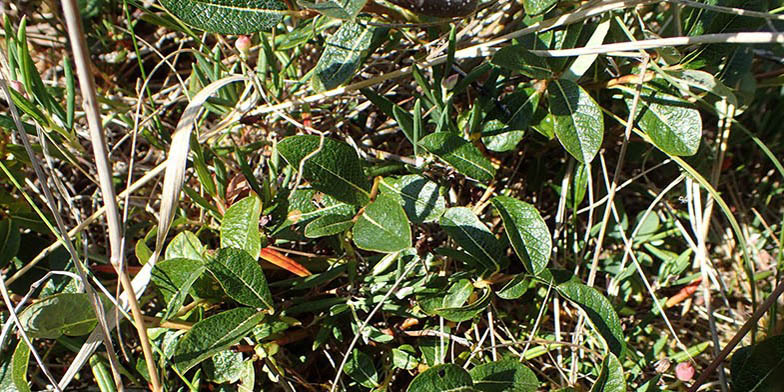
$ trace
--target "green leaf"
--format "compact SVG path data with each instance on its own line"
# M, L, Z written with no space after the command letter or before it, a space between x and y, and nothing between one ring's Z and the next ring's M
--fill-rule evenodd
M482 155L481 151L470 142L451 132L436 132L425 137L420 141L420 145L430 152L454 167L457 171L466 176L481 182L490 182L495 175L496 171L489 160Z
M235 248L244 250L252 257L257 258L261 249L261 241L259 229L259 223L261 211L261 202L259 198L255 196L249 196L233 204L226 212L221 223L220 230L220 244L222 248Z
M587 313L588 318L605 341L610 352L619 357L623 357L625 350L625 339L622 327L618 316L608 299L602 295L599 291L580 282L575 279L571 279L557 285L556 289L563 297L576 304Z
M591 390L591 392L626 392L626 383L623 368L618 358L613 353L608 353L602 362L601 370L598 378Z
M435 221L445 212L446 202L444 196L444 190L436 183L422 176L413 174L396 178L388 177L381 180L379 187L379 191L383 194L394 200L403 207L410 221L416 224L420 224Z
M323 145L319 151L320 136L314 135L299 135L286 138L278 144L278 151L288 163L298 170L304 159L302 177L309 181L312 187L332 196L338 200L352 205L363 206L369 202L370 183L362 171L362 164L354 149L347 144L330 138L324 138Z
M337 31L326 40L323 52L314 70L312 82L315 91L331 90L351 80L355 75L365 57L373 44L374 36L380 29L363 23L348 21L343 23Z
M658 92L647 91L640 99L637 110L636 119L639 128L649 135L654 145L667 154L678 156L690 156L696 154L699 147L702 134L702 121L699 111L691 107L689 103L677 97ZM631 110L632 103L631 99L627 99L627 104Z
M304 233L307 238L317 238L339 234L349 229L353 224L353 215L339 215L331 214L319 217L306 225Z
M279 0L161 0L161 4L169 11L187 24L206 31L223 34L249 34L268 29L279 23L282 19L287 9L285 3Z
M378 374L371 357L364 353L356 349L354 349L345 365L344 372L361 385L370 388L374 388L378 386Z
M533 16L543 14L556 4L558 0L524 0L523 4L526 14Z
M483 392L533 392L537 390L539 382L535 374L526 366L516 360L501 360L479 365L475 367L469 372L474 382L474 389Z
M321 2L316 2L301 0L296 1L302 6L316 11L328 17L342 19L352 19L357 16L367 2L367 0L329 0Z
M207 264L207 268L215 277L228 296L241 304L250 306L270 312L274 311L271 294L264 274L258 262L243 250L234 248L224 248L219 250L216 258Z
M174 316L181 308L194 283L204 272L206 268L203 261L181 258L174 258L165 260L156 264L151 273L151 279L159 289L164 298L166 305L162 318L167 320Z
M416 356L416 352L413 346L405 344L395 348L393 348L391 352L392 358L392 362L393 366L399 369L410 370L416 368L419 362Z
M72 336L80 336L90 333L97 324L96 316L87 293L60 293L46 298L30 305L19 314L19 319L24 329L31 338L42 338L55 339L63 335Z
M544 58L530 52L529 48L524 44L517 44L504 47L499 50L494 55L491 61L494 65L516 72L520 73L533 79L544 80L551 78L553 75L551 68Z
M189 231L183 231L175 236L168 245L165 252L165 259L184 258L194 260L204 260L204 253L206 248L195 234Z
M400 251L410 247L412 243L412 237L409 222L403 209L397 202L385 194L381 194L370 204L366 207L364 212L359 218L353 228L353 238L357 247L366 250L389 253Z
M31 354L30 347L21 339L17 344L12 357L12 380L18 392L27 392L31 391L30 387L27 380L27 373L29 362L30 352Z
M539 213L533 205L518 200L507 196L498 196L492 199L493 204L501 216L505 231L515 252L529 273L537 275L546 267L552 250L552 242L550 233L546 224Z
M495 236L473 212L469 208L461 207L448 208L440 219L439 224L455 242L459 245L467 252L473 256L486 268L492 271L496 271L500 270L501 261L505 250L502 244Z
M484 124L481 133L482 141L487 149L496 152L506 152L514 150L523 138L525 135L525 131L520 130L516 130L512 127L508 126L499 120L490 120Z
M454 322L460 322L472 319L485 309L489 303L491 298L491 290L483 290L482 296L469 304L466 303L471 297L474 292L474 287L471 281L467 279L460 279L452 284L446 291L441 284L429 288L419 294L417 299L423 311L428 314L433 315L437 315Z
M564 80L554 80L549 85L547 90L550 104L550 111L554 118L554 128L557 137L566 150L579 161L583 163L588 163L592 161L601 146L604 130L604 124L602 111L594 99L581 87L572 81Z
M264 317L265 311L258 312L250 308L241 307L226 311L197 322L183 337L177 344L173 358L174 364L180 372L184 373L204 360L230 347L235 344L252 330Z
M496 293L497 296L503 299L511 300L520 298L528 289L530 282L529 278L524 274L517 275L511 280L502 288L498 291Z
M741 348L733 355L731 362L731 384L733 392L780 392L784 381L784 335L776 335L754 345Z
M205 372L210 380L218 384L229 383L234 383L238 381L245 369L245 362L243 362L243 354L238 352L234 352L230 350L225 350L217 353L207 362L204 365Z
M468 372L459 366L451 364L442 364L430 368L415 377L410 384L407 391L412 392L469 392L474 391L472 378Z
M0 268L4 268L17 255L21 240L20 232L15 222L9 219L0 220Z

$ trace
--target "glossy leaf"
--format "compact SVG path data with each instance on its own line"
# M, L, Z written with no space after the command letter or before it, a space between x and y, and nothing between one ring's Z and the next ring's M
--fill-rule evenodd
M484 124L481 134L482 136L482 142L488 150L499 152L506 152L514 150L523 138L525 136L525 132L520 130L516 130L506 125L498 120L490 120Z
M443 214L446 206L446 202L443 193L443 189L436 183L420 175L408 175L397 178L387 177L380 182L379 189L381 193L394 200L403 207L410 221L416 224L420 224L435 221Z
M302 176L316 189L332 196L338 200L353 205L362 206L368 203L369 197L370 183L363 172L361 163L354 149L347 144L327 137L323 141L323 145L320 150L320 137L315 135L299 135L286 138L278 144L278 150L285 160L296 169L299 170L302 163L303 169Z
M354 348L346 364L344 370L346 374L363 386L370 388L374 388L378 386L378 373L374 365L372 358L366 354Z
M499 290L496 293L497 296L503 299L511 300L520 298L528 289L530 282L528 278L523 274L519 274L512 279L508 282Z
M353 219L353 215L337 215L331 214L322 216L314 220L307 225L305 227L304 233L307 238L317 238L339 234L349 229L354 224Z
M699 147L702 134L702 121L699 111L691 107L689 103L679 98L662 93L648 92L641 96L638 104L636 120L640 129L646 133L657 147L667 154L678 156L688 156L696 154ZM627 100L627 105L631 108L631 100Z
M361 249L373 251L390 253L400 251L410 247L412 243L411 229L404 210L397 202L388 196L381 194L370 204L366 207L364 212L359 218L353 228L353 236L356 246Z
M781 391L781 387L784 383L784 335L776 335L754 345L741 348L736 351L731 360L731 383L733 392L768 392Z
M525 11L527 15L539 15L547 11L556 4L558 0L524 0L523 3Z
M492 203L501 216L505 231L515 252L522 262L528 272L535 275L539 274L547 265L552 249L552 241L549 229L536 208L532 205L507 196L498 196L492 199Z
M600 149L603 138L604 124L602 111L594 99L580 86L570 80L553 80L549 85L547 90L550 104L550 111L554 118L554 128L557 137L566 150L579 161L583 163L591 162Z
M254 258L258 257L261 247L261 239L259 229L259 222L261 211L261 202L259 198L255 196L249 196L233 204L225 213L220 228L220 244L222 248L235 248L244 250Z
M348 21L343 23L337 31L326 40L323 52L314 70L312 82L316 91L331 90L352 79L355 75L372 44L378 28L359 22Z
M11 372L12 379L17 391L22 392L28 392L32 390L28 384L27 375L30 353L31 353L30 348L22 339L17 344L11 359L12 373Z
M162 316L163 320L168 320L176 314L182 306L193 285L196 281L204 272L206 268L203 261L181 258L174 258L165 260L155 264L151 273L151 279L159 289L165 300L166 306Z
M174 364L181 373L186 372L204 360L232 346L251 331L264 317L265 311L258 312L252 308L240 307L223 312L198 322L181 338L176 347L173 359Z
M420 145L430 152L455 168L458 172L476 180L484 182L488 182L492 180L496 171L489 160L483 156L480 150L468 141L451 132L436 132L425 137L420 141Z
M474 389L483 392L533 392L537 390L539 382L535 374L526 366L516 360L501 360L493 362L482 364L475 367L469 372L474 382Z
M391 350L392 363L395 368L409 370L416 368L419 362L416 356L416 352L414 348L410 345L405 344Z
M219 250L216 258L207 264L207 268L215 277L227 295L239 303L269 312L273 311L272 297L263 272L258 262L243 250L234 248L224 248Z
M490 290L484 290L481 296L469 303L467 303L472 297L474 290L473 284L467 279L460 279L450 285L448 289L439 286L431 287L420 293L417 297L419 303L423 311L431 315L437 315L454 322L460 322L472 319L484 310L489 303L491 297Z
M298 3L302 6L316 11L328 17L342 19L354 19L368 1L366 0L330 0L319 2L315 2L302 0L298 0Z
M204 260L204 255L205 247L194 233L187 231L183 231L176 235L170 242L165 251L165 259L184 258L194 260Z
M623 357L625 350L625 339L622 327L618 316L608 299L595 289L584 284L575 279L571 279L556 286L556 290L564 297L576 304L584 311L595 328L605 341L610 352L619 357Z
M19 249L21 238L19 230L16 224L11 219L0 220L0 268L4 267L16 256Z
M451 238L467 252L474 257L486 268L492 271L499 270L505 249L501 243L495 236L473 212L469 208L461 207L455 207L446 210L439 221L440 226L444 229Z
M592 392L627 392L624 370L618 358L613 353L608 353L602 362L602 366L599 376L591 389Z
M90 300L87 293L61 293L41 300L30 305L19 314L19 320L30 338L44 338L55 339L63 335L72 336L80 336L90 333L97 324L97 319Z
M211 32L225 34L249 34L271 28L282 20L287 8L284 2L279 0L161 0L161 4L169 11L186 23L194 27Z
M451 364L443 364L429 368L415 377L410 384L407 391L412 392L469 392L474 391L472 378L469 373L459 366Z

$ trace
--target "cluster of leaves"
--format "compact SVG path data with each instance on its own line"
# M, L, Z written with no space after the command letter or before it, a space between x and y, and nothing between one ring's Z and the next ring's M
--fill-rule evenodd
M711 147L703 139L703 116L732 117L751 107L754 97L753 57L747 47L714 44L685 51L659 47L641 60L587 55L555 57L559 50L656 37L632 11L522 35L484 59L465 65L457 58L458 30L449 20L414 15L367 0L298 1L296 5L278 0L160 0L168 14L144 10L142 21L197 37L190 28L226 35L253 34L260 47L258 65L252 73L270 95L283 99L300 87L314 93L333 92L355 79L370 58L400 49L400 27L383 23L390 13L429 23L428 33L447 37L445 60L428 70L413 66L410 98L365 86L360 90L369 106L394 122L397 161L370 158L349 134L281 131L290 136L237 145L191 143L193 175L183 187L190 204L180 211L174 227L196 227L176 233L152 268L153 293L143 298L155 327L148 330L165 385L197 390L210 383L247 389L287 381L328 383L347 390L472 391L529 391L556 386L546 371L526 364L568 344L559 340L561 324L553 332L540 330L541 316L555 295L589 323L588 339L573 339L595 358L572 357L569 366L587 376L593 391L653 390L663 377L647 368L659 357L682 363L708 349L708 342L673 349L655 321L663 310L655 297L636 326L621 321L634 313L628 304L644 297L645 277L637 278L635 266L655 274L658 287L672 288L695 280L688 268L696 255L674 235L686 213L639 214L630 218L619 199L607 236L620 241L633 222L635 265L626 263L625 249L609 249L595 272L610 275L618 290L611 297L583 281L588 251L604 233L590 221L579 239L579 206L595 202L589 191L596 156L628 129L640 138L628 146L639 152L630 162L674 160L697 183L709 169ZM24 18L15 32L7 16L4 24L11 79L22 81L23 91L10 91L31 136L43 128L57 158L70 163L83 150L75 133L74 84L68 59L62 61L65 89L46 88L29 52ZM53 347L77 351L98 323L89 298L74 278L51 279L18 317L29 338L55 340ZM47 234L50 218L10 194L2 203L0 266L23 272L29 258L21 243ZM781 338L777 336L736 352L732 361L734 391L775 388L781 367ZM761 20L694 8L683 12L675 7L647 13L645 23L652 26L678 26L688 35L754 30ZM224 69L220 50L193 53L188 95L239 69ZM1 385L11 390L29 390L30 346L14 337L16 349L3 360ZM523 16L511 24L517 31L579 10L575 4L553 0L523 0ZM27 169L22 146L2 140L0 158L10 182L20 189ZM241 102L242 89L228 85L206 104L205 123L226 115ZM512 325L511 339L527 339L524 351L485 349L483 334L495 342L494 316ZM131 232L139 234L134 253L140 265L149 264L154 252L148 242L157 235L153 225L140 223ZM553 235L546 217L554 216L559 199L573 215L571 235ZM102 390L114 388L103 358L97 354L89 363ZM141 135L150 146L164 150L170 140L155 116L158 129L145 129ZM306 70L296 61L314 41L320 43L320 58ZM529 173L519 174L521 146L538 152ZM763 12L773 8L767 1L714 2ZM134 380L149 378L142 358L125 375ZM304 247L304 257L296 261L278 253L279 247ZM455 342L474 331L478 340L455 352ZM522 193L516 175L533 184L536 195ZM0 115L2 130L13 129L11 116ZM99 16L94 7L82 9L84 18ZM74 270L64 253L62 267L50 270ZM105 312L114 311L111 299L103 296ZM674 27L662 27L658 34L672 36ZM308 119L310 107L291 114ZM414 1L392 1L415 10ZM544 179L535 172L540 169L556 175ZM16 284L22 286L35 280L30 275ZM312 351L324 351L326 358L313 358ZM568 326L581 330L582 320Z

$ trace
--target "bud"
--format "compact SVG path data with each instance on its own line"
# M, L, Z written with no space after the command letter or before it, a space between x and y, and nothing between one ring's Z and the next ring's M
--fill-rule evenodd
M676 365L675 371L677 379L684 382L689 381L693 378L695 374L695 370L693 366L688 362L683 362Z
M28 98L27 93L25 89L23 84L20 82L15 80L11 80L9 84L10 87L21 95L25 97L26 98Z
M251 45L251 38L245 35L240 35L235 42L235 46L238 51L243 58L247 58L248 56Z
M442 83L442 87L446 89L448 91L453 89L457 84L459 78L459 74L453 74L443 79Z

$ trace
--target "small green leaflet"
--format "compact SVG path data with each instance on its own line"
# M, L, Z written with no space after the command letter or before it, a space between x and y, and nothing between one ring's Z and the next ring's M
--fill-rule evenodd
M491 271L499 271L505 248L495 236L479 219L469 208L461 207L448 208L440 219L439 224L455 242L476 259L487 269Z
M367 0L329 0L320 2L316 2L303 0L298 0L298 3L303 7L314 10L328 17L342 19L354 19L359 13L367 2Z
M166 303L166 307L162 316L163 320L167 320L174 316L182 306L194 283L202 275L206 268L202 261L182 258L174 258L165 260L156 264L151 273L151 279L158 288L163 296Z
M420 142L421 146L447 163L455 168L457 171L466 176L482 182L489 182L494 178L496 171L489 160L483 156L480 150L470 142L451 132L435 132L423 138Z
M699 147L702 134L702 120L699 111L691 107L689 103L677 97L662 93L648 90L640 98L635 119L640 129L650 137L654 145L667 154L678 156L690 156L696 154ZM631 110L632 103L631 99L626 99L627 104Z
M483 392L535 392L539 385L539 381L533 371L518 361L516 360L501 360L493 362L482 364L475 367L469 372L473 380L475 390Z
M473 382L470 374L461 367L453 364L442 364L430 368L416 376L410 384L407 390L409 392L468 392L473 391Z
M204 260L204 255L205 247L194 233L187 231L183 231L176 235L170 242L165 251L165 259L184 258L194 260Z
M30 352L30 347L21 339L17 344L12 357L12 380L18 392L27 392L31 391L26 377L29 363Z
M554 118L554 125L556 136L567 151L581 163L590 163L598 152L603 140L604 126L603 115L601 109L596 102L584 89L574 82L567 80L555 80L550 82L547 91L550 104L550 112Z
M379 186L380 193L388 196L402 206L411 222L419 224L435 221L443 214L446 206L446 201L443 195L443 189L436 183L422 176L413 174L415 175L408 175L397 178L389 177L383 178Z
M591 392L626 392L627 389L623 367L617 357L613 353L608 353L602 362L602 366L598 377L594 385L591 389Z
M259 198L255 196L248 196L232 205L226 212L221 223L220 230L220 244L222 248L236 248L244 250L253 257L258 257L261 249L261 239L259 229L259 222L261 211L261 202Z
M412 237L408 219L402 207L394 200L384 194L379 194L375 201L368 205L363 213L359 218L353 228L353 236L356 246L361 249L389 253L396 252L411 247Z
M19 314L19 320L30 338L42 338L55 339L63 335L72 336L81 336L90 333L97 324L96 316L87 293L60 293L46 298L30 305Z
M362 23L347 21L331 36L326 40L323 52L314 70L312 82L315 91L330 90L337 87L353 78L372 45L375 35L379 29L375 27Z
M258 312L252 308L241 307L226 311L197 322L180 340L177 344L173 358L173 362L180 372L184 373L204 360L234 345L264 319L265 311Z
M161 4L169 11L187 24L206 31L223 34L249 34L271 28L281 21L287 10L285 3L279 0L161 0Z
M207 268L215 277L228 296L241 304L254 307L269 312L273 312L272 297L263 272L258 262L243 250L234 248L224 248L219 250L216 258L207 264Z
M344 372L360 384L368 388L375 388L379 386L378 374L373 362L373 359L368 355L354 348L345 366Z
M608 299L595 289L584 284L573 278L555 286L558 293L584 310L589 319L597 331L605 341L610 352L619 357L623 357L625 350L625 339L622 327L618 316Z
M353 219L353 215L343 215L329 214L317 218L305 226L304 234L308 238L317 238L329 236L341 233L349 229L354 224Z
M552 239L546 224L534 206L507 196L498 196L492 199L492 203L501 216L505 231L515 252L522 262L528 272L535 275L539 274L547 265L552 249Z
M448 283L445 279L439 279L434 281L432 286L421 292L417 296L418 303L424 312L430 315L438 315L449 321L458 322L469 320L475 317L485 309L489 303L491 298L491 291L485 289L480 297L471 303L467 303L474 292L474 287L471 281L467 279L461 279L452 283L447 289L445 285Z
M323 146L320 147L320 136L314 135L298 135L286 138L278 144L278 151L288 163L299 171L301 163L303 171L302 177L309 181L312 187L348 204L359 206L365 206L369 201L370 183L362 170L362 164L355 150L347 144L330 138L323 138Z

